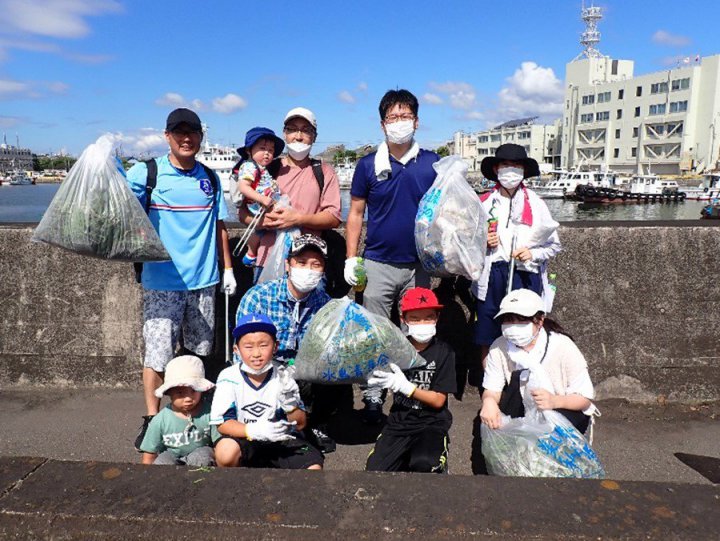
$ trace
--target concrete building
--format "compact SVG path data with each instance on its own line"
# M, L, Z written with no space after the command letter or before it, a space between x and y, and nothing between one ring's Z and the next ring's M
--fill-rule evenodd
M597 169L604 166L621 173L681 174L687 172L702 172L716 167L720 142L720 55L685 60L667 70L639 76L634 76L634 61L612 59L601 54L596 47L600 40L597 23L602 17L601 7L583 8L582 17L586 25L581 41L585 48L581 55L566 66L564 111L562 122L562 167L568 169L578 167Z
M32 150L10 145L5 141L0 146L0 173L7 173L16 170L25 171L33 169Z
M496 148L505 143L514 143L524 147L529 156L537 160L539 164L547 164L547 170L559 165L560 159L560 140L558 136L559 122L553 125L534 124L537 117L510 120L489 130L468 134L461 132L456 132L452 141L448 145L450 152L461 156L467 162L470 171L479 171L482 159L488 156L494 155Z

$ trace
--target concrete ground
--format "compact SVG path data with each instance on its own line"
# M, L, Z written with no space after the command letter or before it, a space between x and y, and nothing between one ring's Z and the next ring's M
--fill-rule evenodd
M0 456L34 456L70 460L95 460L121 462L139 462L140 457L131 446L139 427L143 401L140 390L62 389L54 387L0 391ZM720 457L720 403L685 405L667 403L647 405L639 405L617 400L598 403L602 416L596 425L594 447L611 479L631 481L652 481L678 483L710 483L706 479L676 459L673 454L679 452ZM361 471L378 430L363 425L357 410L354 414L335 419L330 428L338 443L338 450L326 456L326 470ZM469 475L472 471L470 458L473 420L481 403L478 394L466 394L462 402L450 398L450 407L455 420L451 431L450 468L452 475ZM356 395L356 409L361 406Z

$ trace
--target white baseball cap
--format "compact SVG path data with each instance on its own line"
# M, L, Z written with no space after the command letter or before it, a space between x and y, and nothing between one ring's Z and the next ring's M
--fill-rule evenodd
M174 387L190 387L199 392L204 392L213 388L214 384L205 378L204 367L202 361L198 357L190 355L183 355L173 359L166 365L164 384L155 390L155 396L161 398L170 389Z
M316 118L313 112L307 108L301 107L297 107L290 110L285 116L284 123L287 123L290 119L298 117L302 118L306 120L317 130L317 123Z
M525 317L533 317L539 312L545 312L545 306L541 297L533 291L526 289L520 289L512 291L501 300L499 311L495 317L495 319L505 314L516 314Z

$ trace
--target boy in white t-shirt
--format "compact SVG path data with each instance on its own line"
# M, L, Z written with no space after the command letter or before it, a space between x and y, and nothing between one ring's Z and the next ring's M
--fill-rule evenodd
M245 466L321 470L324 461L322 453L303 439L301 431L308 421L297 385L286 368L272 362L276 347L276 329L271 319L264 314L247 314L239 319L233 333L236 364L222 371L218 378L210 416L210 424L216 426L220 436L215 445L215 454L217 465L223 467Z

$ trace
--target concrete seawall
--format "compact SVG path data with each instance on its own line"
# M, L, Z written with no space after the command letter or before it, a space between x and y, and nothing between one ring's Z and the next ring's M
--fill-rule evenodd
M640 400L653 400L660 394L671 400L711 400L720 398L720 283L717 277L717 264L720 257L720 230L713 222L630 222L564 223L559 232L564 249L550 269L557 274L558 291L553 315L568 329L585 355L602 397L624 397ZM85 258L56 248L30 242L34 225L7 225L0 228L0 385L134 386L139 386L142 351L141 315L142 297L140 285L135 284L131 265ZM249 271L235 267L243 291L248 286ZM224 304L218 303L218 320L224 319ZM230 313L239 300L235 297ZM230 233L237 238L239 229Z

